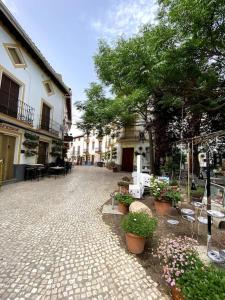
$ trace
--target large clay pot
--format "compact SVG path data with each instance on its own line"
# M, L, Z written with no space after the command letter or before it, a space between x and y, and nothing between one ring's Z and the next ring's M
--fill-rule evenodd
M171 292L172 290L172 299L175 300L185 300L185 299L182 295L181 290L175 286L173 286Z
M130 252L134 254L139 254L143 252L144 250L145 242L145 238L135 235L131 233L126 233L126 241L127 247Z
M119 212L124 213L122 214L127 214L129 211L129 207L128 206L124 204L119 202L118 204L118 208Z
M154 203L156 211L157 214L162 216L170 214L171 209L172 205L170 202L167 202L162 200L158 201L160 200L155 200Z

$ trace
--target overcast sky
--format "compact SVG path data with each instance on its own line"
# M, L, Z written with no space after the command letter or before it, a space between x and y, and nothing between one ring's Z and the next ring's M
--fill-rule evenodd
M95 73L93 61L93 55L96 53L99 39L104 38L109 41L112 41L121 35L129 36L137 32L138 28L142 25L153 21L156 9L154 4L154 0L37 0L4 0L4 2L16 18L56 71L62 75L65 82L73 90L73 102L85 99L84 89L88 87L89 83L97 80Z

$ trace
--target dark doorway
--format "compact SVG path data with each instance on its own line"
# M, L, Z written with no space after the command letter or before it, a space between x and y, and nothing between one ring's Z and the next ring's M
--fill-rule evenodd
M47 157L48 143L47 143L40 141L39 143L38 158L38 164L43 164L47 163Z
M6 114L15 118L17 118L18 105L19 91L20 86L19 85L4 74L3 73L0 88L0 112Z
M131 172L133 171L133 164L134 152L134 148L123 148L122 155L122 171Z
M49 131L50 121L50 114L51 108L47 105L44 103L43 102L42 112L41 127L43 129Z

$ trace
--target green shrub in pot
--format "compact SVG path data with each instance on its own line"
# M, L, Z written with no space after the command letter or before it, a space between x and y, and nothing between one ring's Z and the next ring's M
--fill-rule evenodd
M208 266L210 267L195 268L195 269L185 273L180 277L176 280L176 284L181 290L185 300L225 300L225 270L216 268L217 267Z
M170 186L178 186L178 181L176 179L172 179L169 183Z
M202 198L204 195L204 191L205 191L204 187L200 187L202 186L198 187L197 188L196 190L192 190L190 191L190 195L194 198Z
M118 193L114 196L114 199L120 203L121 203L127 206L131 206L129 205L134 201L136 200L133 198L134 197L128 194L124 194Z
M163 195L163 199L167 201L172 203L173 206L177 206L176 205L180 200L181 202L181 193L178 191L171 190L167 190Z
M140 237L146 238L152 235L156 228L157 224L157 222L155 218L151 218L146 214L142 212L133 212L135 213L130 213L122 219L122 221L121 225L123 230L127 233L131 233Z

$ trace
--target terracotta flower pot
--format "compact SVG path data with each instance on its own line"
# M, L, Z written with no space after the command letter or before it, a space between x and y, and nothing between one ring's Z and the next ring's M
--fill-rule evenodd
M145 242L145 238L135 235L131 233L126 233L126 244L129 251L134 254L139 254L143 252L144 250Z
M118 208L119 212L124 213L122 214L127 214L129 211L129 207L128 206L124 204L119 202L118 204Z
M175 300L185 300L185 299L182 295L181 290L175 286L173 286L171 290L172 292L172 299Z
M163 216L169 214L170 214L171 209L172 205L170 202L155 200L154 203L156 211L157 214Z

